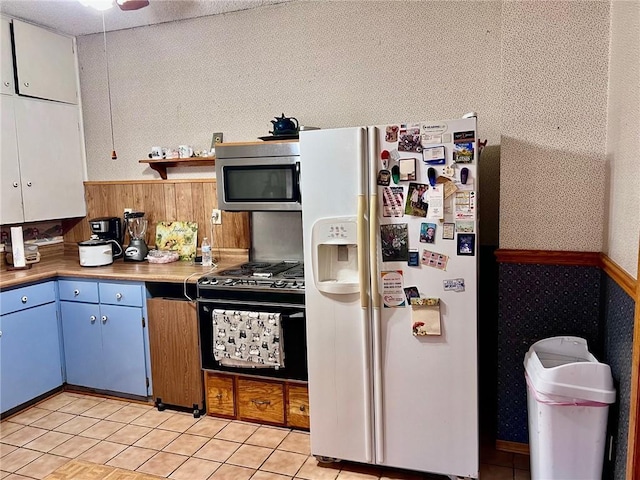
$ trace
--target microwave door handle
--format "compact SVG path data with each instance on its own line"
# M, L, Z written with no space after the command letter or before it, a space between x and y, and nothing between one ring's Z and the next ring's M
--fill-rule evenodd
M300 187L300 162L298 161L296 162L295 163L295 173L296 179L294 184L295 186L296 192L298 199L299 202L302 203Z

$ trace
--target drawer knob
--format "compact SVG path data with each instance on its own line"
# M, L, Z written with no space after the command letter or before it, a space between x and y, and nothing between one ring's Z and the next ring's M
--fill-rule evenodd
M5 80L4 85L5 87L9 87L11 85L10 82L6 81Z
M264 400L252 399L251 402L255 404L257 406L261 406L270 405L272 401L268 400Z
M30 85L30 83L28 82L24 82L24 86L27 87L31 86Z
M12 184L14 188L16 188L20 185L19 184L18 182L13 182L13 184Z
M215 395L215 399L216 398L220 400L223 398L223 394L221 393L217 393L219 394Z
M107 318L108 319L106 315L102 315L101 318L103 324L107 322Z
M95 315L91 315L90 317L90 321L91 323L95 323L95 322L97 318Z
M21 298L21 302L24 304L26 304L28 300L28 297L26 296L22 296Z
M81 292L77 289L76 288L73 292L74 296L78 296L80 293Z
M117 293L116 295L116 299L118 300L122 299L122 295L121 293Z
M32 186L32 182L27 182L27 186L30 187Z
M300 405L299 409L300 409L301 412L304 412L306 410L306 406L304 405Z

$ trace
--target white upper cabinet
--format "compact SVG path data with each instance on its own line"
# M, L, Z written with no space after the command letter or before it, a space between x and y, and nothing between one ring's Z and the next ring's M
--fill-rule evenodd
M23 221L22 194L18 153L16 128L14 114L14 97L0 95L1 135L1 141L0 150L1 154L0 171L0 224L7 224L19 223Z
M79 116L77 106L61 103L21 97L0 95L0 107L2 118L2 153L0 187L0 225L84 216L86 212L83 181L84 170L79 131Z
M17 76L17 92L22 95L74 104L78 102L75 59L73 39L17 20L13 20L13 34L15 49L15 68Z
M15 94L13 59L11 43L10 21L4 18L0 18L0 66L1 78L0 93L7 94Z

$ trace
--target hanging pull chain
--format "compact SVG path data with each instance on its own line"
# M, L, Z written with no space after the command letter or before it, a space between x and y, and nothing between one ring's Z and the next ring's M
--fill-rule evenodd
M115 149L112 107L111 95L110 84L110 77L108 61L107 46L106 32L104 10L102 13L103 33L105 60L106 71L107 85L109 105L109 111L110 125L111 137L112 149L111 156L112 160L117 160L117 155Z

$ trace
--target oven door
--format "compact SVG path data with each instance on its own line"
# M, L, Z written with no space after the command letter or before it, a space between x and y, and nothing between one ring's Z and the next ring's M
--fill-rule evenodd
M250 303L242 301L226 300L214 300L198 299L198 309L199 331L202 369L266 377L306 381L308 377L307 371L306 338L306 324L304 307L273 303ZM281 314L281 341L283 345L284 359L284 366L279 368L267 367L236 367L223 365L214 358L214 345L213 314L215 309L277 313Z

